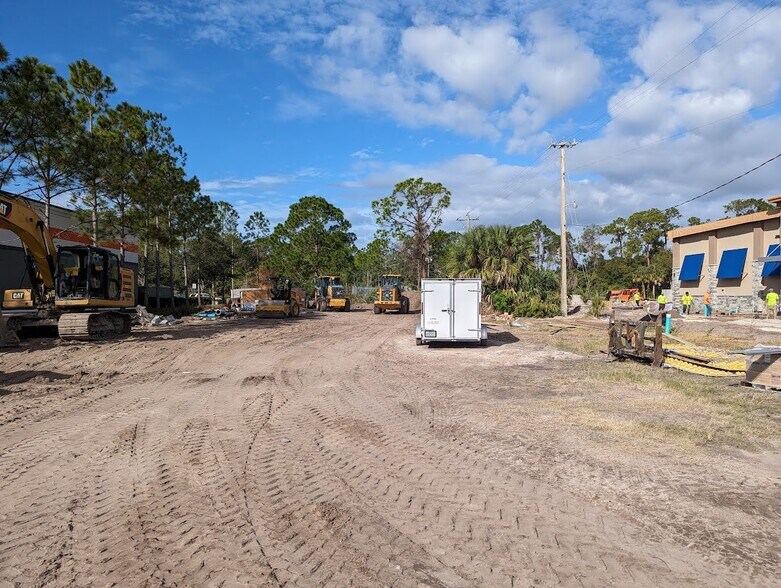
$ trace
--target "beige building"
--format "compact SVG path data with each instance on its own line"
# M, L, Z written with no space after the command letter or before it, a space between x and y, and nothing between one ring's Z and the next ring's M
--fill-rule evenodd
M777 292L781 291L781 232L779 224L781 217L781 195L767 199L777 207L771 210L672 230L668 234L668 241L672 243L673 261L671 288L674 301L679 305L681 297L687 290L694 298L693 313L702 310L702 297L706 291L710 291L714 312L757 312L765 309L764 296L770 288Z

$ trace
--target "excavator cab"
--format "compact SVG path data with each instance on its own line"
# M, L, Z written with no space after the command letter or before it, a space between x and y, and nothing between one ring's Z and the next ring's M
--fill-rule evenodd
M58 272L55 279L56 300L61 301L92 300L96 302L103 300L119 300L122 289L122 283L119 259L117 255L103 248L84 246L60 247L57 254L57 264Z

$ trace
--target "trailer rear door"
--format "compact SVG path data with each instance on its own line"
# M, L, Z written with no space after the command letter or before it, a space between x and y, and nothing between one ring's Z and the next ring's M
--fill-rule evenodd
M470 280L468 281L457 281L453 283L454 290L453 294L454 298L453 311L453 338L460 339L480 339L480 282Z
M426 339L448 339L452 337L451 318L451 295L452 281L432 281L423 282L422 299L422 308L424 315L424 331L436 331L436 337L426 335Z

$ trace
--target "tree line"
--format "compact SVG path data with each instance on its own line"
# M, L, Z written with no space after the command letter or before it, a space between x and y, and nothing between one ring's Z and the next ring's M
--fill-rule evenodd
M521 226L478 226L464 233L442 230L442 214L451 204L451 193L443 184L412 177L398 183L390 194L374 200L371 205L379 229L367 246L358 249L350 221L338 207L317 195L306 195L290 206L287 218L272 229L262 210L254 211L242 225L234 206L203 193L198 178L186 173L186 152L176 141L165 115L125 102L111 103L117 89L111 78L85 59L69 64L66 77L34 57L11 58L0 44L0 188L19 185L21 194L43 202L47 227L53 200L68 196L93 242L118 242L123 263L131 234L139 241L139 284L156 288L155 306L174 306L174 292L200 305L208 298L226 300L231 288L257 285L269 274L289 275L296 285L310 287L316 275L338 275L349 284L375 287L382 273L398 273L413 286L426 276L482 277L489 302L499 311L522 316L555 316L559 307L559 235L538 219ZM666 232L678 225L679 210L653 208L617 218L605 226L586 226L577 237L567 234L570 290L590 299L602 299L610 289L638 286L645 296L653 296L670 282L671 258ZM751 198L728 203L724 214L737 215L769 208L768 202ZM161 285L170 287L169 299L160 300ZM703 222L690 216L689 225Z

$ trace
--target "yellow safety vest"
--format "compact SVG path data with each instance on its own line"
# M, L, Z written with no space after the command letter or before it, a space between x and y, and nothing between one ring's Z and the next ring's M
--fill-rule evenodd
M692 304L693 300L692 296L691 295L687 296L685 294L682 298L682 304L688 306Z
M768 307L774 307L777 305L779 298L779 294L778 294L774 292L769 292L766 296L766 300Z
M666 304L667 300L665 295L661 294L660 294L657 299L658 304Z

